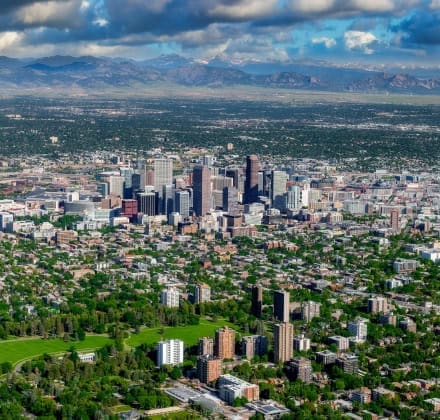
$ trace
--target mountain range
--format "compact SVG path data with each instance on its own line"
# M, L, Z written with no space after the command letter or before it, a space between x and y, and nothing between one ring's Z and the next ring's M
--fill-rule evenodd
M161 83L171 83L188 87L205 87L218 88L237 85L275 88L282 89L299 89L341 92L380 92L434 94L440 94L440 72L434 69L429 76L415 68L412 73L390 72L356 66L338 66L323 62L257 63L233 63L219 59L203 62L173 54L160 56L152 60L139 61L88 56L79 57L63 56L54 56L37 59L17 59L6 57L0 57L0 88L6 89L47 88L61 89L66 88L100 89L122 87L129 89L141 86L150 86Z

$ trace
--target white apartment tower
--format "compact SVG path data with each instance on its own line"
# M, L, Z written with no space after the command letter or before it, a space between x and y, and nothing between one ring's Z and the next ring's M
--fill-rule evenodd
M171 308L175 308L179 307L179 304L180 294L178 290L173 288L168 288L170 289L166 289L161 292L161 304Z
M164 365L177 365L183 363L184 357L184 343L182 340L174 339L169 339L171 340L160 341L157 346L157 366L160 367Z
M364 318L359 317L354 320L349 322L348 325L348 329L351 335L354 336L356 341L361 343L366 341L367 339L367 324L368 320Z

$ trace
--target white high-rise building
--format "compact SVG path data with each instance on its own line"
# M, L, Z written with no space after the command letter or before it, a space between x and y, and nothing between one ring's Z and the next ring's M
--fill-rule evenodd
M173 162L171 159L163 158L154 159L154 186L158 196L158 203L157 207L158 213L163 214L163 212L166 207L164 200L164 186L168 185L172 185L173 181Z
M300 351L298 352L307 351L310 349L310 339L304 336L304 334L300 334L302 335L298 335L294 336L293 341L293 347L295 351Z
M175 192L175 203L174 210L180 214L183 218L185 218L189 217L191 204L190 201L190 192L187 190L179 190Z
M348 325L348 329L350 333L354 336L356 341L359 342L365 342L367 339L367 324L368 320L364 318L359 317L354 320L349 322Z
M301 203L303 207L308 207L310 202L310 185L306 183L301 191Z
M289 187L287 192L285 195L285 203L286 209L293 210L294 210L298 209L302 207L301 198L301 191L300 187L296 186L291 186Z
M0 212L0 230L6 232L12 232L13 228L14 217L13 214L6 212Z
M168 307L173 308L179 307L179 304L180 294L178 290L173 288L168 288L170 289L166 289L161 292L161 304L162 304Z
M157 346L157 366L160 367L164 365L177 365L183 363L184 357L184 341L176 339L172 339L170 340L160 341Z
M164 185L171 185L173 180L173 162L171 159L163 158L154 159L154 187L157 192L161 193Z

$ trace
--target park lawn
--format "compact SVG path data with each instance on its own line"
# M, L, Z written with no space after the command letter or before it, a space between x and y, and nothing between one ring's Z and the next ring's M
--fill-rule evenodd
M127 405L119 405L111 408L112 413L115 414L119 414L125 412L131 411L132 409L133 408Z
M217 329L226 325L234 329L234 325L224 320L214 321L216 322L204 319L198 325L194 325L173 327L158 327L142 329L138 334L133 334L126 340L126 344L133 347L136 347L142 344L152 344L156 343L162 339L180 339L184 341L185 345L190 346L196 345L199 338L209 336L213 337ZM163 328L164 333L162 336L161 332Z
M150 420L173 420L190 419L195 420L203 418L197 414L195 411L186 410L184 411L180 411L178 412L159 415L148 416L147 418Z
M103 336L87 336L84 341L65 342L61 339L43 339L39 338L35 339L21 339L1 341L0 344L0 363L9 362L14 365L21 361L37 357L45 353L55 353L67 351L69 349L73 346L77 350L94 350L102 347L113 340Z

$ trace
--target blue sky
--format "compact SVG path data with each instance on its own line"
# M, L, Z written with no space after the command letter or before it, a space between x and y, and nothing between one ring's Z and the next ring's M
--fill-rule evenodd
M204 60L218 57L236 62L251 61L287 61L299 59L311 59L345 63L391 64L440 66L440 0L50 0L0 0L0 55L19 57L34 57L58 54L92 55L146 59L162 54L175 53Z

